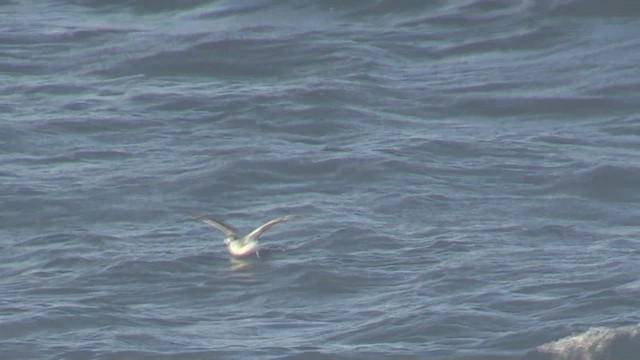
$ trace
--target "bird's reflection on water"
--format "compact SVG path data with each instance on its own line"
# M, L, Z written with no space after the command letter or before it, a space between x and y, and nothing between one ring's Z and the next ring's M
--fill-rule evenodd
M258 254L252 254L248 256L240 257L231 257L230 262L232 271L249 270L265 264L268 260L272 259L275 255L281 254L285 252L285 248L262 248Z

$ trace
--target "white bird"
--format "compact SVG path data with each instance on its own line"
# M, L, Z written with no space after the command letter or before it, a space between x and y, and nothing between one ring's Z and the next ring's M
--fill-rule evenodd
M249 233L243 236L239 236L239 230L232 226L221 221L211 219L199 214L192 214L191 216L196 219L200 220L207 224L212 226L223 232L225 236L224 242L230 254L235 257L243 257L254 254L258 257L260 257L261 244L258 241L258 237L265 231L274 225L291 219L295 217L291 215L281 217L273 219L255 229Z

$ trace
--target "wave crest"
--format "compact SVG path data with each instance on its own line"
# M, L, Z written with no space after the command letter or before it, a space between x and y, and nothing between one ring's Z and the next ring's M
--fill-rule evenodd
M599 327L593 328L583 333L569 336L559 340L541 345L537 349L526 356L525 360L637 360L640 353L640 325L615 328Z

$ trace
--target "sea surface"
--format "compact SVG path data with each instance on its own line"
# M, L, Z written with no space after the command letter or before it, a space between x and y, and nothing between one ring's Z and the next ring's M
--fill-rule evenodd
M0 2L0 359L70 359L491 360L640 360L640 4L624 0L272 0L5 0ZM194 212L226 221L247 232L272 218L294 214L297 218L274 226L260 237L272 255L243 261L229 258L221 232L189 216Z

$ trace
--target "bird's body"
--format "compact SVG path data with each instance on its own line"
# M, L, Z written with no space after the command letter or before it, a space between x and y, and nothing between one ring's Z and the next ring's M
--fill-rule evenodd
M292 219L295 216L285 216L270 220L270 221L260 226L244 236L240 236L238 229L221 221L211 219L201 215L192 215L192 217L212 226L223 232L225 236L224 242L230 254L235 257L246 257L254 254L258 257L260 257L261 244L258 241L258 237L265 231L275 224Z

